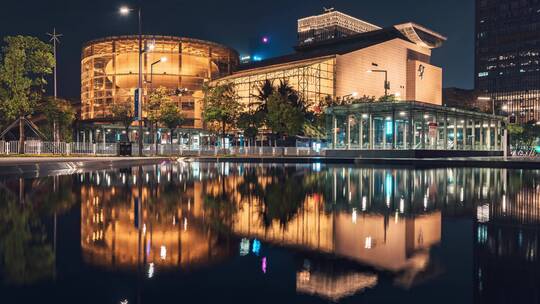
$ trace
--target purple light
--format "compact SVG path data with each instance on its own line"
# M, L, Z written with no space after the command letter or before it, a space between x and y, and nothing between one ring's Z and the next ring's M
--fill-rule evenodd
M265 36L265 37L262 38L262 42L265 44L267 44L269 42L269 38Z
M267 259L268 258L264 257L262 259L262 267L261 267L264 274L266 274L267 268Z

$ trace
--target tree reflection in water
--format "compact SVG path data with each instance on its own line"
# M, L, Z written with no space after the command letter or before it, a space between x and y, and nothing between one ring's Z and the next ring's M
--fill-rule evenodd
M0 269L3 280L13 284L29 284L36 281L52 277L54 273L55 257L53 240L47 236L44 220L53 217L70 209L75 202L75 196L72 187L72 179L68 176L59 177L55 176L43 179L19 180L0 180Z
M519 268L525 271L538 267L538 226L540 219L540 172L520 170L457 168L420 170L388 168L359 168L336 166L235 164L165 163L160 165L129 169L93 172L60 178L60 191L50 191L52 181L46 178L26 181L22 197L18 192L18 181L5 182L0 195L0 245L3 276L9 281L23 283L53 275L54 256L50 237L46 237L44 224L47 218L70 208L74 202L80 200L81 249L84 263L110 270L143 271L147 279L165 272L193 271L229 261L238 255L240 244L262 242L262 252L270 247L292 252L300 261L295 267L297 291L335 301L376 287L389 276L393 285L403 289L411 289L444 274L448 270L433 251L444 246L443 219L464 219L474 222L475 278L479 270L484 275L475 282L477 289L496 291L500 283L493 277L508 277L496 272L497 267L489 262L493 257L533 266ZM478 292L478 299L489 299ZM273 265L270 258L268 266L271 273Z

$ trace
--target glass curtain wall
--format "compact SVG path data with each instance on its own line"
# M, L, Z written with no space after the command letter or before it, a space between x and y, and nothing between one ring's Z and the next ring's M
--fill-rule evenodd
M401 102L403 103L380 103L361 105L338 106L327 110L328 118L327 122L328 138L332 148L339 149L399 150L409 149L414 150L500 150L502 146L502 133L501 129L503 117L466 111L457 111L453 109L441 107L430 107L422 106L416 103Z

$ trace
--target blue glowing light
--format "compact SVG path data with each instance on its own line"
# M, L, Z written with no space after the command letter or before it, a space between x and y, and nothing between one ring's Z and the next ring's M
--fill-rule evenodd
M256 240L253 240L252 248L252 252L257 255L259 255L260 250L261 246L261 244L259 240L255 239Z
M253 57L253 61L262 61L262 57L258 55L254 55Z
M393 122L391 121L386 121L386 128L385 126L386 131L386 135L392 135L393 133Z
M393 180L392 175L388 173L385 178L385 184L386 196L389 197L391 196L392 192L392 188Z

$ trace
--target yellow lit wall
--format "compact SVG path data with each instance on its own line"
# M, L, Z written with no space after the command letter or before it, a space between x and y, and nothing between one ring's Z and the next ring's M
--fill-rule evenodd
M345 96L356 93L360 96L373 96L377 99L385 94L384 83L385 77L384 73L368 73L372 70L386 70L391 87L387 94L392 94L401 100L412 100L442 105L442 69L414 60L413 62L426 66L422 81L418 80L418 66L410 66L409 53L413 51L429 58L432 50L400 39L396 39L386 42L337 57L336 70L336 96Z
M261 84L267 79L273 81L276 86L280 80L286 80L303 95L308 104L312 106L329 96L333 98L348 96L355 94L360 97L364 95L377 98L385 95L384 82L385 78L384 73L368 73L372 70L386 70L390 84L389 94L393 94L400 100L411 100L442 105L442 69L427 63L431 55L431 49L400 39L394 39L376 45L341 55L333 55L267 66L241 71L227 77L219 79L216 83L223 82L233 82L242 101L246 104L258 102L255 97ZM417 72L420 64L424 66L424 73L421 78ZM423 62L418 61L416 57L423 57Z
M407 95L409 100L415 100L438 105L442 105L442 69L432 65L414 60L408 60L407 65L408 70L407 85Z
M143 45L154 45L153 50L143 53L143 89L145 96L153 89L163 86L169 90L173 101L181 108L187 118L185 127L201 128L201 101L203 96L202 89L203 83L230 74L238 63L238 56L235 51L226 47L215 43L194 39L164 36L145 36ZM83 120L98 120L104 118L112 118L111 108L114 103L133 103L134 91L138 85L138 41L136 36L123 36L102 39L90 42L83 47L81 65L81 115ZM188 93L181 96L174 95L176 89L187 89ZM159 61L162 57L166 57L166 61L154 64L152 69L152 63Z

